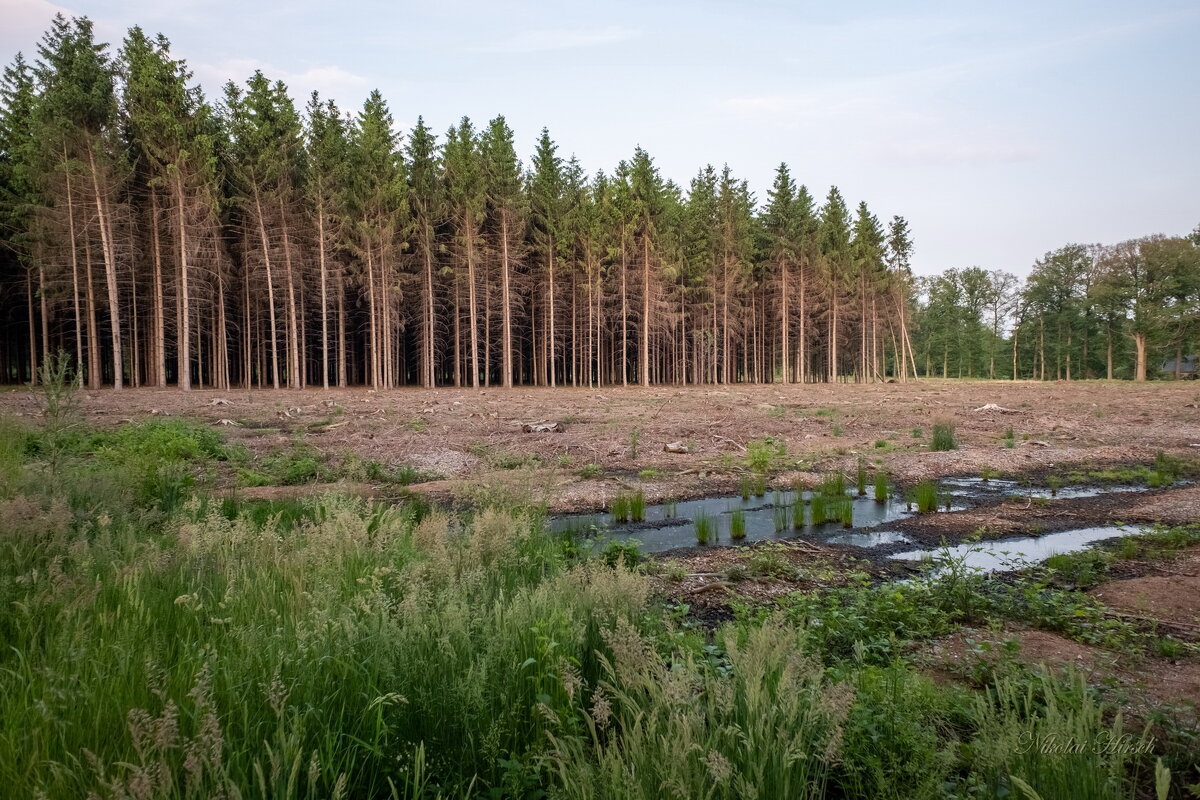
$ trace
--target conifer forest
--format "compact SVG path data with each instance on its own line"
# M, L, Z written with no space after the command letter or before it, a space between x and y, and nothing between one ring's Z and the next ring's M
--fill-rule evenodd
M1153 237L1107 247L1070 245L1045 256L1023 287L1013 275L975 267L921 279L912 275L913 236L903 216L880 222L865 202L848 202L836 188L810 191L784 163L762 197L728 167L703 166L685 187L661 176L651 154L639 148L609 170L589 174L543 129L528 155L501 115L484 124L463 118L440 134L419 118L412 130L398 131L385 98L373 92L353 114L314 94L301 106L284 85L258 72L206 99L166 39L133 28L118 48L97 42L90 20L59 17L28 60L20 56L5 70L0 118L2 203L0 308L4 337L0 374L6 382L29 382L46 354L66 350L81 367L88 385L205 387L614 385L902 380L915 375L1051 378L1097 376L1145 377L1147 359L1193 345L1200 292L1197 239Z

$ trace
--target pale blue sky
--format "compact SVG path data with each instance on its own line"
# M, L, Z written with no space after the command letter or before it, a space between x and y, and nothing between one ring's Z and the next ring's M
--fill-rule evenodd
M619 0L602 4L467 1L366 3L132 0L0 0L0 58L7 64L18 49L30 53L55 10L92 17L100 37L117 44L132 23L167 35L212 95L227 77L242 81L256 68L287 83L300 103L313 88L355 110L372 87L381 89L403 129L421 114L439 133L466 113L478 122L506 114L526 158L542 125L590 170L609 169L640 144L653 155L664 174L685 185L701 165L727 162L764 200L776 164L783 159L819 199L835 183L852 204L864 198L882 221L901 213L913 225L918 273L974 265L1025 274L1041 253L1068 242L1109 242L1150 233L1185 234L1200 221L1200 10L1194 1L1068 2L863 2L846 9L832 3Z

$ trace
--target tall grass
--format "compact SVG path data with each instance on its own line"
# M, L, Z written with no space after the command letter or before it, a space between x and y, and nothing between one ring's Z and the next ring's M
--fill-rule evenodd
M711 516L704 512L698 512L694 520L694 526L697 543L701 545L706 545L714 538L715 530L714 520Z
M629 511L630 517L633 522L641 522L645 520L646 500L644 493L640 490L633 493L629 498Z
M887 501L889 490L889 485L887 473L882 470L876 470L874 477L874 498L876 502L883 503Z
M631 513L629 496L623 493L615 496L612 500L610 506L610 511L616 523L625 523L629 522Z
M746 523L745 512L741 509L734 509L730 515L730 535L732 540L739 541L746 539Z
M938 487L936 482L931 480L920 482L913 491L918 513L923 513L936 512L938 509Z
M860 459L857 464L856 477L856 484L858 496L865 497L867 493L867 487L868 483L866 467L863 461Z
M937 422L933 425L930 446L931 451L948 451L957 449L958 445L954 423L947 420Z

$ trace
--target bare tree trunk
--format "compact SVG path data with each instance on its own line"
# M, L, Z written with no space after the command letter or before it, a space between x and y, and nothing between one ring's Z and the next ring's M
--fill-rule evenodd
M1147 373L1146 366L1146 337L1144 333L1134 333L1134 339L1136 351L1135 374L1135 381L1145 381Z
M338 314L338 371L337 384L338 388L345 388L348 382L347 365L347 330L344 281L340 270L337 274L335 290L337 294Z
M83 362L83 335L81 319L77 242L73 196L69 167L65 172L66 184L66 194L68 210L69 244L72 275L73 306L76 343L76 370L80 369Z
M503 373L501 385L505 388L513 388L512 337L512 329L510 283L509 243L508 231L510 222L508 210L503 210L500 215L501 225L502 255L501 297L502 301L502 349L501 368Z
M647 388L650 384L650 302L651 286L650 277L651 273L650 266L649 237L647 233L643 232L642 317L640 329L639 367L640 377L640 384Z
M429 239L429 231L426 227L422 229L424 265L424 302L422 354L422 384L427 388L434 388L436 384L434 343L435 321L432 245Z
M121 389L123 385L123 357L120 308L117 283L115 250L112 238L111 221L101 189L93 152L89 141L87 148L97 214L97 221L101 236L102 252L105 265L106 281L112 331L112 338L114 389Z
M476 292L476 281L474 257L474 243L471 229L474 223L471 217L468 213L465 218L468 277L468 308L470 328L470 338L471 356L470 367L472 372L471 379L472 387L478 389L480 384L479 344L478 339L478 304Z
M326 223L324 209L324 203L323 198L318 200L317 214L318 234L318 265L320 288L321 344L322 388L327 390L329 386L329 342L328 319L327 274L327 247L325 229Z
M301 385L299 343L299 326L297 320L297 307L295 289L295 281L288 224L282 194L280 200L280 223L284 249L285 273L288 295L287 352L287 384L289 388L297 388Z
M102 383L102 369L95 294L92 269L91 244L90 240L85 234L84 241L85 286L87 306L88 346L88 383L90 389L99 389ZM43 289L42 296L43 344L45 352L49 352L48 334L46 327L45 295ZM39 277L43 274L39 266Z

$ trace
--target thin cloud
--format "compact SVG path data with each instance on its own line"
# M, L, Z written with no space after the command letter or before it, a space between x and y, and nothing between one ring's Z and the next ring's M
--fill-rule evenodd
M314 66L301 71L288 71L254 59L228 59L215 64L203 63L194 65L195 74L200 81L210 86L221 86L229 79L240 85L258 69L269 79L284 81L293 97L303 98L315 89L326 97L361 93L368 83L366 78L334 65Z
M469 52L484 53L502 53L517 54L586 48L615 44L631 40L641 35L640 30L616 26L594 29L550 29L522 31L507 37L469 48Z

